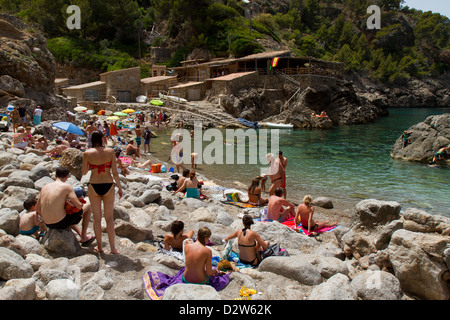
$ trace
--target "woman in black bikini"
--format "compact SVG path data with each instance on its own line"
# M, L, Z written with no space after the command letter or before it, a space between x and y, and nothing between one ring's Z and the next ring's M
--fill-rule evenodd
M262 240L258 233L250 229L250 226L255 223L250 215L244 215L243 220L244 229L238 230L233 234L224 239L226 242L237 237L238 238L239 254L240 262L244 264L248 264L254 266L258 266L262 259L259 252L265 250L269 247L269 242Z
M258 206L262 206L268 203L268 199L266 199L262 198L261 194L262 190L259 186L259 181L261 180L257 178L253 180L251 185L248 190L248 196L249 198L248 203L252 205Z
M89 199L91 203L94 220L93 222L95 235L97 240L97 247L94 248L97 252L102 253L102 232L101 227L102 207L103 202L104 215L106 222L109 241L112 254L119 253L115 247L115 237L113 211L115 196L115 184L118 188L118 193L121 198L123 194L117 169L115 153L112 148L105 148L103 145L103 133L99 131L92 132L92 148L85 151L83 155L82 174L85 175L91 170L91 174L88 189Z

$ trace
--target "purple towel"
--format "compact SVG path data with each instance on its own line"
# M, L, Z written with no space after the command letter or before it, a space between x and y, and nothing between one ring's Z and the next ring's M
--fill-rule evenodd
M146 272L143 278L145 289L151 300L161 300L165 290L169 287L176 284L183 283L182 278L185 268L181 268L175 276L169 276L163 273L159 272ZM213 287L217 292L225 288L229 282L229 274L223 274L225 275L213 276L209 277L209 285Z

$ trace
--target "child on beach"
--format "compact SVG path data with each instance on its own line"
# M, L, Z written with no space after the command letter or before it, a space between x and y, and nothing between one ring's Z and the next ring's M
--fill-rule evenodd
M66 214L74 214L84 210L90 210L90 205L87 209L86 206L87 202L84 198L83 189L80 187L75 187L74 190L75 193L80 202L83 204L83 208L79 209L71 202L69 198L66 199L65 208ZM81 242L82 246L85 247L92 243L95 239L95 236L91 236L87 241ZM71 227L80 237L81 239L82 235L82 234L80 230L77 225L72 225Z
M38 240L46 230L46 227L43 220L39 216L36 211L36 205L37 201L35 197L27 200L23 204L24 208L27 211L20 216L19 229L19 233L23 235L30 235L28 236L34 235Z

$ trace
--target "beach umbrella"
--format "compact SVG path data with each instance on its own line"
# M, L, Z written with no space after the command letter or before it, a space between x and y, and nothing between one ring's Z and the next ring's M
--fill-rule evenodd
M160 106L164 104L164 102L160 100L151 100L150 103L154 105Z
M116 126L114 124L110 124L110 136L114 136L118 135L118 132Z
M119 112L114 112L113 115L118 116L128 116L128 114L127 113Z
M13 111L14 110L14 106L12 105L8 105L7 108L8 111Z
M128 114L129 113L135 113L136 111L132 109L126 109L121 112L126 113Z
M117 116L111 116L107 118L106 119L106 120L115 121L119 120L120 118Z
M81 106L77 106L79 107L74 108L75 111L80 112L85 112L88 108Z
M65 131L71 133L79 135L84 135L84 133L79 127L72 123L68 122L56 122L58 123L53 123L52 126Z
M97 112L97 115L101 116L99 115L104 115L105 114L105 110L101 110Z

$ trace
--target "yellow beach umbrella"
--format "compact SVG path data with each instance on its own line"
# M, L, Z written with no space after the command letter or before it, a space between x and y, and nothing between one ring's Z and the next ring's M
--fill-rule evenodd
M126 109L121 112L125 113L135 113L136 111L132 109Z
M114 121L120 120L121 119L117 116L111 116L107 118L107 120Z

